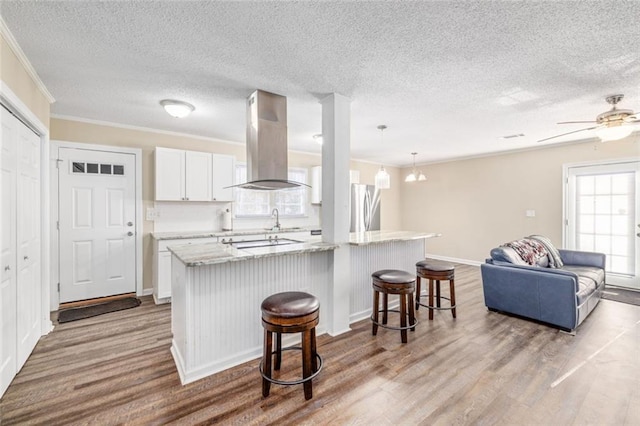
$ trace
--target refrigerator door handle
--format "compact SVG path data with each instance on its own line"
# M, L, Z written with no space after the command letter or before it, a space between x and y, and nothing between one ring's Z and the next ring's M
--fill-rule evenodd
M364 207L363 211L364 221L364 225L365 231L369 231L370 229L371 213L372 204L371 206L371 198L370 193L369 191L365 191Z

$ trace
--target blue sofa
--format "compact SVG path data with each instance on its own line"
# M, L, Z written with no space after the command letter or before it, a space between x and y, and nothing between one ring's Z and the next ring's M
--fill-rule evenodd
M605 285L605 255L600 253L558 250L561 259L564 265L557 269L548 267L549 260L543 256L533 265L526 264L510 247L502 246L491 250L491 256L481 267L485 304L489 310L507 313L543 322L566 331L574 332L599 302Z

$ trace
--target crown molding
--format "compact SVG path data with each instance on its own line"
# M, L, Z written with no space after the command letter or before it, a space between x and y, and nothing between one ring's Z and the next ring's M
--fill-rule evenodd
M55 102L55 99L46 87L40 78L9 29L1 15L0 16L0 33L14 53L28 74L34 82L40 91L45 97L50 104Z
M147 127L124 124L100 120L90 119L81 117L57 114L51 114L49 118L90 124L123 129L144 132L154 133L172 136L189 138L194 139L212 142L222 143L234 145L246 145L244 143L226 140L186 133L163 130Z

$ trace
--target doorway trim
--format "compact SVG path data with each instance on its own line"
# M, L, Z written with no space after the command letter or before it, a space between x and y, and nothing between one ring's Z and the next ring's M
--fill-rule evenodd
M41 220L41 277L41 310L40 332L41 336L48 334L53 329L53 325L48 308L50 296L50 263L51 259L50 244L50 218L49 165L48 159L50 150L49 129L9 87L5 82L0 79L0 102L16 115L40 137L40 176L41 186L40 190L41 196L40 200L42 213Z
M136 258L136 296L143 296L143 226L142 177L142 149L114 146L56 140L51 141L50 161L51 165L50 170L51 211L50 220L52 254L51 269L51 276L55 278L51 281L50 290L51 294L50 303L50 311L59 309L59 294L58 290L59 276L59 231L57 227L59 211L58 207L59 199L58 171L57 164L59 148L67 148L128 154L135 155L135 212L136 224L135 228Z

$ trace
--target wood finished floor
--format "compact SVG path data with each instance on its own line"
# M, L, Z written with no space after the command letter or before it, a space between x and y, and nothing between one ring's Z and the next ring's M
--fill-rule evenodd
M137 308L56 326L54 331L43 338L0 402L0 425L23 424L69 425L74 424L280 424L385 425L435 424L574 425L640 425L640 307L604 300L572 336L542 325L487 311L483 303L479 267L456 265L456 294L458 301L458 318L453 321L448 311L436 312L434 321L429 322L424 307L418 311L419 324L406 345L401 344L399 332L382 329L373 338L369 320L354 323L351 332L335 337L319 336L318 345L326 366L313 384L314 398L305 402L301 386L285 387L272 385L271 396L262 399L257 360L182 387L170 353L170 305L155 306L150 296L143 298L143 304Z

